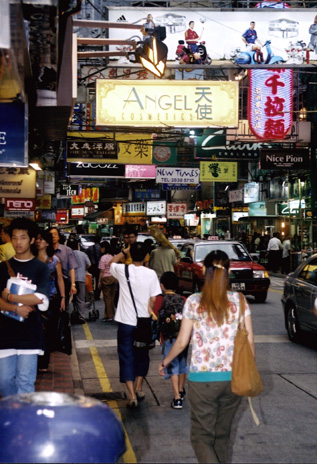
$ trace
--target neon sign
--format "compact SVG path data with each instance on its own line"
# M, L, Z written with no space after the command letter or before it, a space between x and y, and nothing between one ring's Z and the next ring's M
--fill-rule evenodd
M284 139L292 124L292 120L293 102L292 98L293 84L293 73L292 69L252 69L249 74L250 78L248 117L251 130L257 138L265 140L277 139Z

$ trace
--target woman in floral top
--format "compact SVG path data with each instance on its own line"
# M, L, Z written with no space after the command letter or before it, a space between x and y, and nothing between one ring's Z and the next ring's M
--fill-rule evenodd
M205 283L201 293L191 295L187 300L184 307L182 323L179 335L171 351L159 366L159 372L162 376L166 367L187 345L192 338L192 347L189 378L189 399L191 410L191 442L199 462L206 463L227 462L227 456L231 424L241 399L231 391L231 375L234 340L238 326L239 307L240 301L238 293L229 291L229 267L230 263L227 254L217 250L208 254L204 261ZM249 334L248 337L251 348L254 354L254 343L250 308L245 300L245 323Z

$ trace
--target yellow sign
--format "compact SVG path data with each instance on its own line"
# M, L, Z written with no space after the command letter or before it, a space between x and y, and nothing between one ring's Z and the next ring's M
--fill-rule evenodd
M232 81L171 81L167 80L161 81L156 80L146 81L131 80L127 81L106 79L97 79L96 84L96 126L131 126L164 127L168 126L189 127L238 127L238 99L239 83Z
M108 159L89 157L74 158L67 156L67 162L82 161L96 163L105 163L132 164L152 164L153 143L151 134L141 133L115 133L115 139L117 143L118 157L114 159ZM80 132L68 132L68 136L72 138L77 138L85 141L87 145L91 144L94 139L104 141L113 140L113 134L110 136L106 133L99 131L90 132L88 131L82 131Z
M12 168L0 168L0 197L7 198L35 198L36 194L36 173L33 169L25 168L14 167Z
M39 209L43 210L46 209L50 210L52 207L51 199L51 195L50 194L46 194L46 195L36 198L36 208Z
M200 162L200 182L236 182L237 180L237 162L228 162L208 161Z

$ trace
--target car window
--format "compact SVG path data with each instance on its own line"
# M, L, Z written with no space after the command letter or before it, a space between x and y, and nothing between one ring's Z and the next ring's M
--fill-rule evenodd
M303 268L298 277L303 280L307 281L315 285L317 285L317 260L313 260Z
M205 244L197 246L195 253L196 253L195 260L196 262L200 262L204 260L208 253L214 250L220 250L225 252L228 256L231 261L250 261L252 260L244 246L241 244L227 244L219 242L215 242L213 243Z

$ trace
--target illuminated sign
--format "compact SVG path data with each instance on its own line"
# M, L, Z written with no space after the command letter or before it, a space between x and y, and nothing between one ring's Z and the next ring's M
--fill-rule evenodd
M148 201L146 204L146 214L147 216L166 215L166 201Z
M250 182L252 183L246 183L244 186L244 203L246 203L257 202L259 199L259 184L255 182Z
M59 224L68 224L69 220L69 211L67 210L57 210L56 215L56 222Z
M71 209L71 217L74 218L83 218L85 214L85 207L83 206L72 206Z
M146 126L151 127L155 126L202 127L211 126L234 127L238 125L238 96L239 86L238 82L228 81L201 81L144 81L130 80L126 81L99 79L96 83L96 126Z
M125 216L145 216L145 203L141 202L133 202L129 203L123 203L122 206L122 215Z
M208 161L200 162L200 182L236 182L237 180L237 162L228 162Z
M290 168L302 169L309 168L309 150L301 149L279 150L270 149L260 150L260 159L261 169Z
M250 81L249 94L248 117L252 131L259 139L268 140L279 140L284 139L292 124L293 98L293 73L292 69L251 69L249 72Z
M34 211L35 209L35 200L33 199L15 199L11 198L13 199L5 199L5 210L8 211Z
M199 169L195 168L175 168L157 167L156 172L156 183L179 184L199 184Z
M156 167L153 165L126 165L125 168L125 177L128 178L153 179L157 178L156 177Z
M187 203L168 203L167 206L167 219L183 219L185 214L187 213Z
M33 169L23 168L4 168L0 167L0 197L9 198L35 198L36 194L36 173Z

